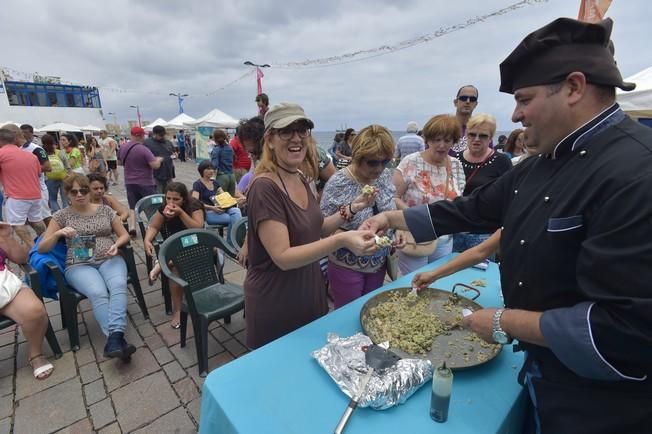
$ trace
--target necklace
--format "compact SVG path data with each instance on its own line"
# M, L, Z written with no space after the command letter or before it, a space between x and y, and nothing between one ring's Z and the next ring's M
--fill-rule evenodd
M364 185L367 183L363 183L356 177L351 169L351 165L350 165L346 167L346 169L352 179L360 185ZM373 181L372 182L373 184Z
M286 168L279 164L277 164L278 167L287 173L292 174L296 174L300 172L298 171L300 170L296 169L293 171Z

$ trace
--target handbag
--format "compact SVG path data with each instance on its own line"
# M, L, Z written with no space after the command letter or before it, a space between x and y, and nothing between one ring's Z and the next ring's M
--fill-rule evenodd
M0 309L3 308L13 300L23 285L22 281L12 272L6 268L0 271Z
M227 192L222 193L218 194L213 197L213 202L219 207L223 209L227 209L237 205L237 201L231 194Z

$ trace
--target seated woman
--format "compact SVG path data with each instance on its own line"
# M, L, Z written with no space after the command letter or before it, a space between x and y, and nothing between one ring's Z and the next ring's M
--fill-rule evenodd
M20 326L26 338L29 349L29 363L33 370L33 375L36 379L41 380L48 378L53 371L54 367L43 355L42 347L43 339L47 329L48 322L46 310L41 300L13 273L6 267L6 260L8 259L17 264L23 264L27 262L28 252L28 247L20 243L12 237L13 230L11 226L0 222L0 314L10 318Z
M396 209L394 198L396 190L392 182L392 170L386 168L393 158L395 147L393 136L386 128L378 125L371 125L362 129L352 142L351 164L334 174L325 185L321 200L321 213L326 217L343 213L347 220L340 223L338 229L347 231L358 228L365 220L375 214L388 210ZM390 253L390 247L385 247L371 255L359 255L346 248L340 248L329 255L328 266L328 279L336 309L361 296L382 286L387 268L387 258ZM357 197L361 194L367 198L365 202L355 203ZM396 234L398 244L402 246L402 232ZM370 185L372 192L366 193Z
M322 217L316 197L310 187L310 182L318 177L316 144L310 133L314 125L298 104L282 103L270 108L265 117L265 129L263 153L247 195L249 228L247 242L249 247L247 275L244 283L247 336L247 346L257 348L298 328L326 314L328 310L324 283L319 266L319 260L330 252L345 247L359 255L369 255L377 250L373 232L352 230L330 236L348 217L348 203L342 204L343 213L338 212L326 218ZM351 203L354 211L362 206L357 203Z
M216 171L210 160L204 160L199 164L198 169L200 176L198 180L193 183L192 190L192 197L202 202L206 211L206 222L210 225L228 225L227 231L230 231L231 226L243 217L237 203L225 209L218 206L213 199L216 195L224 193L218 182L214 178Z
M55 213L40 243L38 251L44 253L53 249L58 240L64 236L68 248L66 260L65 278L71 287L88 297L91 303L95 317L107 339L104 349L104 357L127 359L136 351L136 347L125 342L124 335L127 324L127 266L124 260L119 254L119 248L129 243L129 236L116 212L106 205L91 203L88 177L74 172L64 180L64 190L70 202L70 206Z
M155 257L155 252L153 241L160 232L164 240L176 233L190 228L200 229L204 227L204 208L201 202L190 197L186 186L179 182L170 182L164 190L165 201L153 216L147 229L144 240L144 247L147 255ZM169 282L173 305L173 317L171 323L171 327L176 329L180 327L180 312L183 295L183 289L171 280ZM149 277L151 281L158 279L161 269L157 259Z
M129 214L129 209L118 201L118 200L111 196L105 194L108 190L108 183L106 177L98 173L90 173L88 177L90 189L90 201L94 204L100 204L108 206L114 210L123 222L127 221Z

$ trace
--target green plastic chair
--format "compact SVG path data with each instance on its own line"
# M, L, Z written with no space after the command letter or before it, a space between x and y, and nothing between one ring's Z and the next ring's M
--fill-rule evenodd
M137 202L134 208L135 217L140 230L143 243L147 228L151 219L164 201L164 195L160 194L154 194L142 198ZM146 259L147 273L151 272L153 265L153 261L150 256L146 255Z
M248 221L247 217L243 217L234 224L231 229L229 236L229 242L238 252L244 243L246 238L248 227Z
M145 235L146 231L153 216L163 203L165 199L164 194L154 194L141 198L135 205L134 210L136 218L141 234L142 239L144 244ZM165 310L168 315L172 315L172 307L171 296L168 279L163 276L161 278L161 289L164 301ZM153 267L153 258L146 254L145 258L148 277ZM157 255L159 246L163 241L162 236L158 234L153 243Z
M177 233L170 237L162 244L159 254L159 262L165 275L184 289L185 298L181 309L180 326L181 341L180 346L185 348L188 313L191 316L195 339L199 373L203 378L207 374L208 358L208 326L213 320L224 319L228 324L231 315L244 308L244 291L242 286L222 281L219 271L222 265L216 249L226 251L232 248L221 237L212 231L203 229L189 229ZM177 274L172 273L167 262L172 260Z
M37 297L43 302L43 298L40 289L40 285L37 272L28 264L24 264L20 266L28 277L29 281L28 287L29 285ZM48 324L45 337L54 354L57 359L62 357L62 351L59 344L48 316ZM0 315L0 329L4 329L15 324L15 322L8 317Z
M62 326L68 329L69 340L72 351L79 351L80 345L79 332L77 318L77 307L80 301L88 297L78 292L66 283L65 279L62 272L56 264L49 262L47 265L51 272L54 278L58 288L62 321ZM139 306L145 319L149 319L149 316L144 297L138 276L132 246L127 245L120 248L120 252L125 260L127 267L127 283L132 285Z

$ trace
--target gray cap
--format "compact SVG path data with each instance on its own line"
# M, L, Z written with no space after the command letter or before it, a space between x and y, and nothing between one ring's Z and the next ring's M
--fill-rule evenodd
M264 116L265 132L271 128L280 129L289 125L298 120L304 120L307 122L311 129L314 128L314 124L310 119L306 117L305 113L302 107L297 104L283 102L271 107Z

